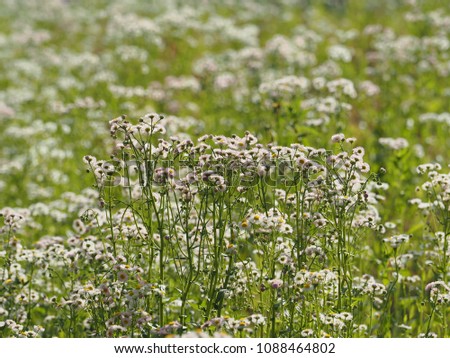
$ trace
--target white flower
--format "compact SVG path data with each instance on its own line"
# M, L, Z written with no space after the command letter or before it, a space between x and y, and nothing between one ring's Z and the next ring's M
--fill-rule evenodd
M127 272L122 270L117 273L117 277L118 281L123 282L129 281L128 280L129 277Z
M341 133L337 134L335 134L331 137L331 141L335 143L343 142L345 139L345 135Z

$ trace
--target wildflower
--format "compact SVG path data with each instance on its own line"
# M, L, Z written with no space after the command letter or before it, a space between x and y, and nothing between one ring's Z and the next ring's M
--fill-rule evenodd
M96 289L93 284L88 284L83 287L83 292L84 292L91 296L96 295L100 293L100 290Z
M412 327L408 325L404 324L401 324L397 326L397 327L402 329L406 331L412 330Z
M403 243L405 243L409 241L410 237L410 235L402 234L400 235L396 235L386 238L383 239L383 242L388 243L392 248L396 248Z
M371 97L379 94L380 92L380 87L374 83L370 81L366 80L367 81L362 81L359 85L359 89L369 97Z
M429 332L427 333L420 333L418 336L418 338L438 338L438 335L434 332Z
M402 138L380 138L379 141L380 144L394 150L400 150L408 147L409 145L408 141L406 139Z
M278 289L282 287L283 285L283 281L279 279L271 279L273 280L269 280L269 282L270 286L274 289Z
M88 155L87 155L83 157L83 161L87 164L91 165L91 166L95 165L97 160L96 159L95 157Z
M331 137L331 141L335 143L339 143L344 141L345 139L345 138L344 134L340 133L339 134L335 134Z
M117 273L117 279L121 282L127 282L129 277L127 272L122 270Z
M245 229L249 227L249 223L247 219L243 219L245 220L242 220L241 225L241 227Z
M290 263L291 261L290 257L284 254L282 255L278 258L278 262L282 265L286 265Z
M338 314L337 313L336 317L344 321L352 321L353 319L353 315L350 313L346 312L342 312Z
M126 330L126 328L119 325L110 325L108 328L106 333L107 337L114 337L115 333L118 332L125 332Z
M120 319L123 327L129 327L131 325L132 321L132 313L130 312L125 312L120 315Z
M358 169L363 173L368 173L370 170L370 165L368 163L362 162L358 162L357 165Z
M73 227L77 234L81 235L85 233L86 231L86 227L83 222L79 219L76 219L73 223Z
M254 314L248 317L247 316L247 320L255 325L261 325L265 324L266 320L266 318L261 314Z
M39 325L34 325L33 327L33 331L38 334L41 333L43 333L45 330L45 328Z
M111 295L111 291L108 285L106 284L101 284L99 288L100 292L104 295L107 296Z
M174 321L170 322L166 325L160 328L153 331L151 332L153 333L162 336L166 336L169 334L171 334L179 330L183 327L178 321Z
M361 325L354 325L353 328L354 328L353 331L361 334L366 333L368 329L367 325L363 324L359 324Z
M215 317L217 318L213 318L205 322L201 327L203 329L205 329L214 326L212 327L217 327L219 328L223 326L226 322L225 318L223 317Z
M360 146L358 147L353 148L352 152L354 152L352 153L359 157L363 157L365 153L365 151L363 147Z
M341 45L332 45L328 50L328 54L332 60L340 60L346 63L351 62L352 58L352 56L351 51L347 48Z
M229 255L235 254L237 253L237 249L236 246L230 243L230 244L227 245L226 253Z

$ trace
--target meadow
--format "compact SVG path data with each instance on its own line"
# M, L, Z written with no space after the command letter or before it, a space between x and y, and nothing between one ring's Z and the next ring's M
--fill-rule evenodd
M450 6L447 1L431 0L245 0L151 0L0 0L0 337L305 337L409 337L413 338L450 337L450 131Z

